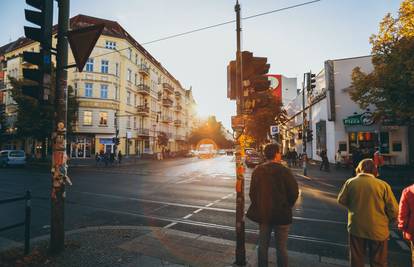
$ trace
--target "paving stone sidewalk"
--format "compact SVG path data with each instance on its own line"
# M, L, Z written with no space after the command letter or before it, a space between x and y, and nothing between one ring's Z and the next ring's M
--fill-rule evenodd
M48 259L40 265L33 266L63 266L67 267L76 266L93 266L130 267L134 266L155 267L211 266L233 266L235 247L235 242L221 239L169 229L139 226L110 226L106 227L92 227L66 232L66 250L58 256ZM291 267L307 266L318 267L325 267L346 266L346 261L327 258L290 251L289 258ZM252 244L246 244L247 266L257 266L256 246ZM46 250L48 236L33 239L33 247L42 250ZM270 252L270 266L275 266L275 252L272 248Z

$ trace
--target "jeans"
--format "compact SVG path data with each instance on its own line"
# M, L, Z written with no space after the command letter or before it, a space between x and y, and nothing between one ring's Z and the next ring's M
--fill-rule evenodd
M366 249L368 249L369 253L369 259L371 267L388 267L387 260L388 244L388 240L381 241L371 240L354 236L354 235L349 234L350 252L350 257L351 267L364 267L365 265L364 261Z
M277 267L287 267L288 263L287 242L289 229L290 225L279 225L259 224L259 237L258 260L258 267L268 267L268 253L269 243L271 238L271 234L272 230L274 230L277 261Z

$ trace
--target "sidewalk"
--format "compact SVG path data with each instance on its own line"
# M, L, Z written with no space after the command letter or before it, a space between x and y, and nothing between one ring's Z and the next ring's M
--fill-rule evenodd
M19 261L11 260L12 255L21 254L21 249L10 250L6 253L0 249L0 266L63 266L68 267L87 266L130 267L134 266L151 267L177 267L192 266L221 267L232 266L235 258L235 242L221 239L164 228L139 226L109 226L105 227L92 227L66 232L66 250L58 256L52 257L46 255L47 250L48 236L39 237L32 240L32 254L23 258ZM291 251L289 253L290 267L329 267L348 266L346 261ZM246 244L246 252L247 266L257 266L256 246L252 244ZM275 250L271 248L269 252L270 260L270 266L275 266ZM392 263L390 267L405 266L400 263Z

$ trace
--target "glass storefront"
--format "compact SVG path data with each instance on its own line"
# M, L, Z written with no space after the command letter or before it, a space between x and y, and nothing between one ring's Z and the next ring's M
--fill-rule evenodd
M76 137L74 141L71 144L71 150L70 154L72 158L87 158L91 157L92 153L93 141L92 143L93 138L91 137Z
M379 134L375 132L348 132L349 148L349 152L352 153L356 148L360 149L365 157L372 157L373 153L374 153L376 148L380 148L381 153L388 154L390 150L389 147L389 132L380 132Z

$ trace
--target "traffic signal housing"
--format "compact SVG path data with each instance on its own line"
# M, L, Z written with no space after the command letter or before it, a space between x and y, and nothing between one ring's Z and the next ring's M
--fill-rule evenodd
M236 61L234 60L232 61L230 61L227 67L227 98L229 98L231 100L236 100L237 95L236 80Z
M260 91L259 92L267 90L270 88L270 81L266 75L270 68L270 64L267 64L267 57L254 57L252 52L246 51L242 51L242 68L243 86L252 89L256 92Z
M311 142L313 139L313 130L308 128L306 132L306 140L307 142Z
M38 68L23 68L23 78L34 82L31 84L22 86L22 94L33 97L41 101L47 101L50 94L51 72L52 71L51 60L52 36L53 12L53 0L26 0L27 4L41 11L38 11L25 9L25 16L26 20L40 27L41 28L24 26L24 29L26 37L32 40L40 43L40 52L23 52L23 61L37 67Z
M308 72L307 75L307 84L306 88L308 92L312 92L313 90L316 86L316 75L314 73L310 72Z

